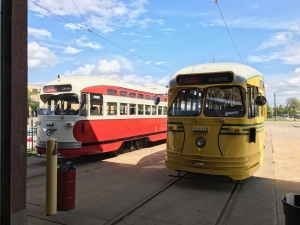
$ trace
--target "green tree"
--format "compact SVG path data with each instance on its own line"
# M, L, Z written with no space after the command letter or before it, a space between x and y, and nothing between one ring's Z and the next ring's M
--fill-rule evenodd
M294 118L294 120L297 113L298 110L299 112L300 108L300 100L295 97L290 97L292 98L287 98L286 103L286 105L289 109L292 116L293 114Z
M272 114L273 116L272 112L273 113L272 110L272 109L268 103L267 106L267 118L272 118L273 117Z
M282 116L280 115L284 114L284 108L281 106L277 107L276 108L276 115L278 116Z
M39 103L33 100L32 97L32 96L37 94L37 92L33 91L28 91L28 108L32 109L31 110L31 112L32 112L37 109L38 109Z

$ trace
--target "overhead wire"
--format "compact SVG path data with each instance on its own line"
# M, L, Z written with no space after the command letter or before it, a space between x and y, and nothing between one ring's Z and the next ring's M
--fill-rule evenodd
M72 0L74 5L75 5L76 8L78 12L82 19L82 20L86 26L87 30L89 30L89 29L81 14L78 9L78 8L75 3L74 0Z
M146 62L162 69L169 72L174 73L174 72L163 67L149 60L144 58L121 46L98 34L89 29L86 24L86 28L78 24L76 24L69 20L59 15L36 3L31 0L27 0L30 2L41 8L58 17L79 28L87 31L102 39L119 48L142 60ZM41 14L43 13L32 11L34 12L44 16L46 16L47 15ZM59 20L58 20L59 21L63 23L67 23ZM50 18L55 19L52 17L48 16ZM28 10L31 11L33 10ZM57 20L56 18L55 20Z
M216 4L218 8L223 20L228 32L231 39L235 48L242 63L244 64L244 63L237 48L235 43L230 32L225 20L222 13L220 8L218 4L218 0L213 0Z

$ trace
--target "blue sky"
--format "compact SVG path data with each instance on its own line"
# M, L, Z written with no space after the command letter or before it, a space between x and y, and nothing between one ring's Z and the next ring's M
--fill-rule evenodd
M264 76L267 89L267 98L270 105L274 106L274 91L276 95L276 105L285 104L288 97L297 97L300 101L300 22L299 11L300 5L294 0L254 0L250 1L240 0L220 0L216 3L212 0L192 0L183 2L182 0L87 0L83 1L75 0L28 0L28 83L42 85L51 80L56 78L58 74L66 76L85 75L101 76L126 82L138 84L153 83L166 86L174 72L183 67L195 64L211 62L232 62L243 63L259 70ZM230 36L224 23L222 14L230 32Z

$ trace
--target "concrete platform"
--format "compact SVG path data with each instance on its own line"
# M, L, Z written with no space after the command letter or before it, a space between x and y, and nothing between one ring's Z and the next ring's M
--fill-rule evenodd
M78 167L76 181L76 203L75 208L69 211L58 211L56 215L50 216L44 216L45 210L45 158L28 157L28 172L27 195L28 225L79 224L109 224L109 221L127 209L172 180L174 178L167 175L176 175L164 169L165 144L128 153L112 158L97 160ZM300 195L300 127L298 122L267 122L266 128L268 133L266 141L265 158L263 166L250 178L245 180L227 222L231 225L242 224L265 224L284 225L283 205L281 199L287 193L293 192ZM227 177L210 176L197 174L189 174L186 179L181 180L163 193L122 219L116 224L157 224L161 225L180 224L214 224L233 185ZM201 201L206 202L205 206L201 205Z

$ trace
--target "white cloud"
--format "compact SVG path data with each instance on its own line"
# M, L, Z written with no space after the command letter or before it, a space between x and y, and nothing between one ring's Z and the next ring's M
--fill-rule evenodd
M66 48L65 49L64 53L67 54L74 54L78 53L82 51L82 49L77 49L69 46Z
M274 92L276 95L276 104L279 105L285 105L286 102L285 102L287 98L292 97L299 97L300 95L300 68L298 68L289 74L276 74L265 76L265 82L267 93L267 98L270 105L273 106L274 104Z
M77 45L81 47L86 47L91 48L97 50L98 50L103 48L104 47L99 44L95 42L83 42L83 41L79 39L80 40L76 40Z
M121 65L118 60L113 60L109 61L105 60L99 60L98 64L86 64L72 71L67 71L63 74L66 76L92 75L97 76L105 75L106 76L119 74L121 70Z
M64 76L81 76L90 75L92 74L94 69L95 69L95 65L90 64L86 64L82 67L80 67L73 71L71 71L67 70L64 74Z
M131 71L133 70L133 66L131 62L129 60L122 56L118 55L115 56L115 57L118 61L120 64L122 69L127 71Z
M116 74L120 72L120 67L121 67L118 61L117 60L113 60L109 62L106 60L101 60L100 59L99 64L97 67L97 74Z
M163 61L159 62L156 62L155 65L160 65L168 63L170 61Z
M151 84L157 84L162 86L166 86L168 84L169 78L168 76L162 77L144 76L138 75L132 72L132 63L125 58L121 56L115 56L116 59L110 61L106 60L101 60L96 64L86 64L72 71L67 71L63 74L66 76L77 76L82 75L80 76L87 75L98 76L110 79L120 80L120 81L133 84L137 84L141 85L153 83Z
M283 62L283 64L295 65L299 65L300 63L300 44L296 45L291 45L284 47L286 48L279 49L276 51L272 52L268 55L256 56L252 56L248 57L248 60L251 62L264 62L274 60L279 60Z
M163 30L163 31L170 32L172 32L176 30L172 28L166 28L164 29Z
M164 86L168 85L169 79L170 77L167 76L163 77L144 76L140 76L135 74L125 74L127 75L123 75L121 81L128 83L140 85L149 84L155 84L166 87Z
M125 32L123 33L121 34L123 35L134 36L138 35L136 33L132 32Z
M226 17L225 15L226 24L231 28L242 28L274 30L288 30L292 31L296 29L297 29L299 22L300 24L300 19L290 20L285 20L281 18L278 15L277 17L263 18L262 19L255 17L234 17L236 18L230 17ZM224 26L224 21L220 19L211 21L216 25L223 26Z
M44 29L40 29L32 28L28 27L28 35L32 36L37 39L44 39L45 37L50 39L51 38L51 34L48 30Z
M47 47L43 47L41 46L36 42L32 42L28 43L28 67L30 68L43 67L54 66L58 64L59 62L58 58L57 57L54 52L50 51Z
M71 23L68 24L65 24L64 26L69 29L73 30L77 30L82 28L80 27L85 27L80 24L76 25Z
M81 20L80 16L76 8L77 7L81 15L84 19L90 30L96 29L104 33L112 32L118 27L122 26L125 27L137 26L141 27L145 27L152 23L163 24L162 20L153 20L149 18L141 18L146 12L145 5L147 4L147 0L134 0L127 3L115 0L96 1L92 0L76 1L76 7L72 1L66 1L54 0L50 1L46 0L34 0L32 1L42 6L47 9L60 16L73 16L77 17ZM29 3L29 9L46 15L50 15L47 11L30 2ZM72 29L78 29L69 24L65 26ZM85 27L85 24L80 26Z
M258 49L259 50L264 50L273 47L273 50L268 53L269 54L259 55L252 55L248 57L248 61L256 63L261 62L265 62L273 60L278 60L282 62L284 64L296 65L300 65L300 42L298 41L298 37L299 36L294 33L288 31L286 32L278 32L274 34L272 34L269 40L263 42Z
M289 43L292 39L293 37L293 33L291 32L278 32L274 34L271 34L271 36L269 40L262 43L258 50L265 49L270 47L274 47L280 45L285 45Z

